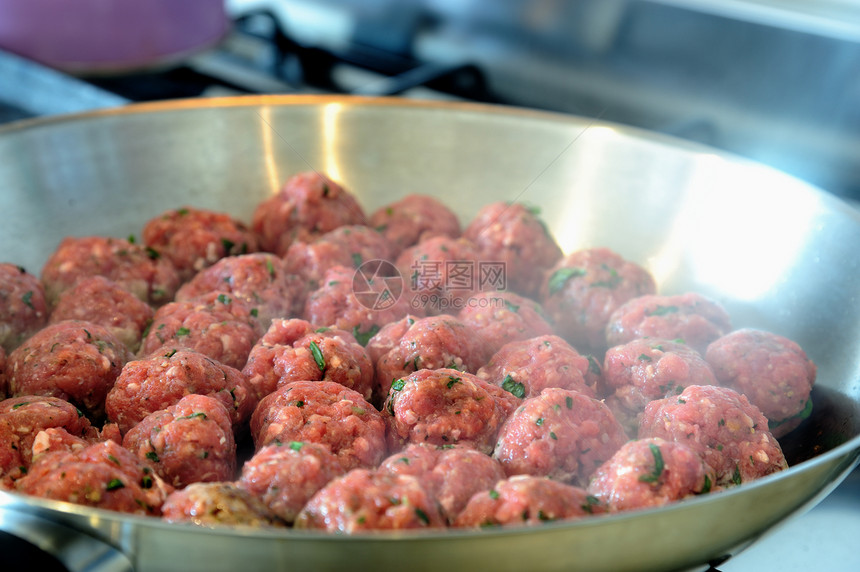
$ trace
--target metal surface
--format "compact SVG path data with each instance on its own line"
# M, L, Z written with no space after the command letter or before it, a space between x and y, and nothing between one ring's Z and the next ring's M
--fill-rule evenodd
M136 570L330 569L593 570L669 570L696 566L738 551L773 525L819 501L854 467L860 448L860 260L860 216L842 202L782 173L705 148L631 129L567 116L479 106L323 97L254 97L145 105L0 129L0 238L4 259L37 271L63 236L94 234L128 236L165 209L185 204L231 211L247 221L256 203L276 190L290 174L313 167L344 183L369 211L411 192L435 194L468 219L489 200L520 200L539 207L564 251L602 244L650 268L664 294L696 290L723 302L737 325L766 328L797 340L820 366L814 415L784 446L794 465L790 470L726 492L693 499L663 509L547 525L539 529L421 534L375 534L347 537L297 532L206 530L2 493L2 510L38 514L103 539L126 553Z

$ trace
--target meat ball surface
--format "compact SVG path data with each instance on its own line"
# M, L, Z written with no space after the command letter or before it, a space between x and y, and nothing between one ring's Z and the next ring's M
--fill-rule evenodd
M285 527L286 523L280 520L265 504L250 493L231 482L204 482L192 484L182 489L172 492L165 501L162 508L162 518L169 522L184 522L206 527L228 526L257 528L264 527Z
M490 351L494 352L507 343L555 333L553 327L545 317L539 303L512 292L483 292L473 297L457 316L462 322L472 327L483 340Z
M412 194L379 209L370 216L369 225L383 234L391 246L395 255L423 240L438 236L457 238L461 236L461 226L457 215L439 200L429 195Z
M25 340L45 326L49 318L49 310L44 289L38 277L29 273L22 267L6 263L0 263L0 348L7 353L12 351Z

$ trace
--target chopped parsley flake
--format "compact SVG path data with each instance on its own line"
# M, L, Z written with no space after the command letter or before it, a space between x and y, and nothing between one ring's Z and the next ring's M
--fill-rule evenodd
M145 248L147 256L152 260L156 260L160 258L160 254L158 251L151 247L148 246Z
M396 379L398 380L394 380L391 386L391 390L396 391L401 391L404 387L406 382L402 379Z
M227 295L222 293L217 297L217 301L222 304L229 304L232 302L231 298Z
M417 517L421 520L424 525L428 525L430 524L430 520L427 514L420 508L416 507L415 509L415 513Z
M362 255L358 253L354 253L351 255L353 263L355 267L360 267L363 262Z
M226 238L222 237L220 240L225 252L230 253L233 248L236 244L234 242Z
M557 436L554 432L550 432L550 438L554 440L558 440Z
M569 396L568 395L565 399L565 401L567 409L572 409L573 407L573 398Z
M181 327L176 330L176 334L174 334L178 337L188 336L191 332L191 330L185 327Z
M561 268L553 273L548 282L549 295L553 295L563 289L568 280L575 277L585 276L586 272L583 268Z
M155 451L150 451L145 454L146 458L154 462L160 462L160 461L159 457Z
M525 398L525 388L524 384L515 381L510 375L506 375L504 379L501 387L505 390L512 394L516 397L521 398Z
M643 353L638 356L638 360L642 361L646 361L651 362L652 360L652 358L646 354Z
M519 305L516 305L507 300L504 300L505 305L508 310L514 313L517 313L520 307Z
M32 301L33 291L28 291L24 294L23 294L21 298L24 303L25 304L32 309L35 309L32 303Z
M123 488L125 487L124 483L119 479L112 479L107 483L106 488L107 491L111 491Z
M738 465L736 465L731 479L732 483L736 485L740 485L742 483L742 479Z
M318 345L315 341L310 341L310 351L317 366L321 372L325 371L326 363L322 352Z
M638 479L640 482L653 483L658 482L664 470L664 462L660 448L656 445L650 442L649 447L654 459L654 468L652 472L646 475L640 475Z
M295 441L291 441L289 445L289 448L294 451L300 451L304 445L304 443L303 442Z
M461 378L454 376L449 376L449 380L447 384L447 388L450 389L456 384L461 382Z
M500 494L495 489L491 489L488 493L491 499L496 500L500 497Z
M361 332L358 325L354 326L352 333L360 345L366 346L370 339L378 333L380 329L379 325L373 324L367 331Z
M646 310L644 315L651 316L663 316L672 313L678 312L679 308L676 306L667 306L657 305L655 309L651 310Z
M201 412L197 412L186 416L175 418L178 420L200 418L204 420L207 419L207 415L205 413Z

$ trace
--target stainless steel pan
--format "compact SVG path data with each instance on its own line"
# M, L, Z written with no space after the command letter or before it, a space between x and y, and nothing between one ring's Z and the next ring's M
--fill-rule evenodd
M852 469L860 453L860 216L845 204L781 173L712 150L620 126L580 118L492 107L324 97L256 97L163 103L33 122L0 130L0 257L36 272L64 235L139 233L143 222L169 208L187 204L230 211L247 220L254 206L293 173L311 168L326 172L356 193L368 212L409 192L435 194L468 218L491 200L520 200L538 206L565 251L602 244L650 268L664 294L696 290L723 302L737 325L768 329L797 340L820 366L813 417L783 443L793 468L735 489L658 509L569 523L552 523L538 529L420 534L374 534L346 537L300 532L210 530L0 493L0 528L23 530L49 544L73 531L84 540L98 539L114 565L144 571L289 570L663 570L693 566L739 551L771 526L819 501Z

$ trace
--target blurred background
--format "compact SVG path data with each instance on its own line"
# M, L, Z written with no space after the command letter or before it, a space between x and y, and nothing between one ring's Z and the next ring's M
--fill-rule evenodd
M0 0L0 121L119 105L126 102L250 93L348 93L491 102L597 117L705 143L776 167L847 199L860 200L860 5L860 0L230 0L110 0Z

